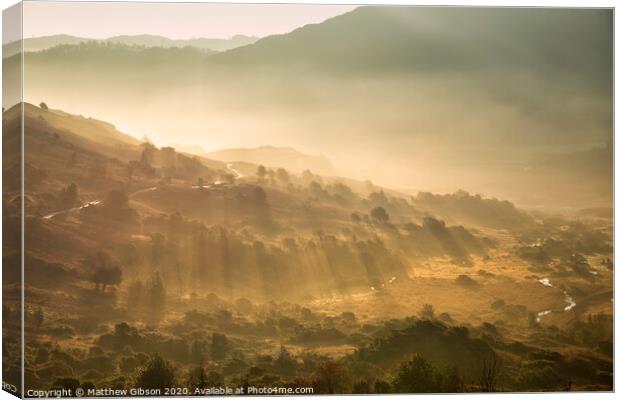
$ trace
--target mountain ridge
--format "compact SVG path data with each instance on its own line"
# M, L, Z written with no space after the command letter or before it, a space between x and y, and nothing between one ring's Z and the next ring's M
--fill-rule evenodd
M25 52L37 52L45 50L61 45L76 45L90 42L131 45L149 47L161 47L165 48L180 47L195 47L208 52L216 52L225 51L240 46L244 46L253 43L260 38L254 36L238 35L234 35L228 38L206 38L202 37L186 39L172 39L164 36L147 34L133 35L120 35L102 39L89 38L62 34L57 35L53 35L29 38L23 39ZM13 56L21 51L21 41L16 41L3 44L3 58L7 58Z
M256 164L260 164L271 167L279 167L291 170L297 172L308 170L321 175L335 175L337 170L333 163L326 157L322 155L316 155L303 153L292 147L283 147L266 145L255 147L229 148L208 153L204 156L217 160L231 162L247 162Z

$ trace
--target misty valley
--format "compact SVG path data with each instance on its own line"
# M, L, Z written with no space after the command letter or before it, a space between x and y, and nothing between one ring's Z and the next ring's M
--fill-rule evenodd
M218 161L137 140L103 122L25 103L25 213L26 379L29 389L47 389L55 387L156 388L178 385L192 389L224 385L313 387L315 393L375 393L573 390L610 389L612 382L612 280L611 213L603 209L575 211L561 215L523 210L509 202L458 191L451 194L420 193L413 197L368 182L315 174L309 168L300 173L242 161ZM15 239L19 221L18 181L5 178L5 234ZM19 269L4 268L5 320L18 319ZM5 148L14 148L19 138L19 105L4 112ZM19 263L17 246L3 257L5 265ZM5 169L17 168L18 154L5 154ZM5 355L18 352L18 342L5 341ZM17 373L19 366L13 364L5 373Z

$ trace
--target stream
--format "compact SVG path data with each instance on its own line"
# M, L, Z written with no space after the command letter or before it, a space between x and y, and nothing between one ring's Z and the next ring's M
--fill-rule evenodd
M566 305L563 309L563 311L567 312L573 309L578 304L574 300L566 290L562 290L562 291ZM547 315L553 312L559 310L554 310L548 309L550 310L544 310L537 313L536 322L540 322L542 317ZM538 280L538 282L547 287L554 287L549 278L543 278Z

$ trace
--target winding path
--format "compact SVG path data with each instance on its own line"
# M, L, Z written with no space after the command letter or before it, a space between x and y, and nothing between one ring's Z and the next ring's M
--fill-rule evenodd
M85 208L96 205L101 204L104 200L95 200L83 204L80 206L54 212L47 215L43 216L43 219L51 219L56 216L69 213L74 211L78 211ZM147 188L141 189L132 193L128 196L129 198L146 192L153 191L157 189L157 187L149 187Z
M41 218L48 220L60 215L66 214L86 208L90 206L101 204L104 200L95 200L83 204L77 207L67 209L54 212L46 215ZM233 167L233 163L227 163L226 166L229 171L234 175L236 179L243 178L244 176L241 172L234 168ZM157 186L141 189L130 194L129 194L128 198L147 192L157 190ZM213 185L193 186L191 187L196 189L203 188L208 188L223 183L220 181L216 181Z

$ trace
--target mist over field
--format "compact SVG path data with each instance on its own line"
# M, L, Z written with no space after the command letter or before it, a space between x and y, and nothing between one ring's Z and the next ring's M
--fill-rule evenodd
M601 9L410 7L362 7L282 34L217 38L170 39L152 32L93 40L57 32L24 41L24 163L25 185L27 386L41 390L52 387L157 388L179 385L191 395L213 386L311 387L315 394L611 390L613 379L613 222L612 10ZM16 228L19 221L19 158L21 105L8 92L3 96L4 226ZM19 270L4 270L5 319L18 326ZM10 42L3 64L4 80L18 78L21 56ZM18 239L10 236L3 244L5 265L19 266ZM18 342L6 345L5 376L16 377Z

